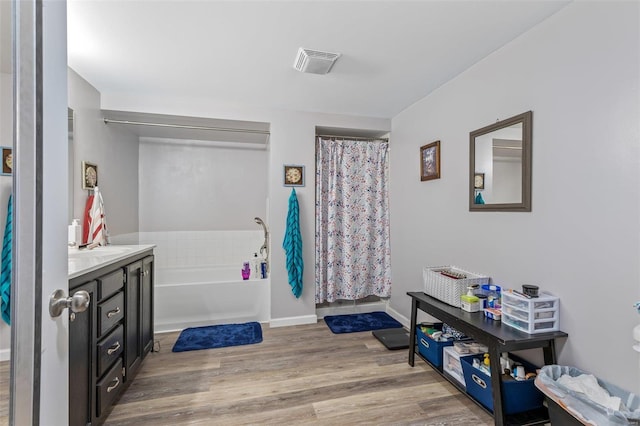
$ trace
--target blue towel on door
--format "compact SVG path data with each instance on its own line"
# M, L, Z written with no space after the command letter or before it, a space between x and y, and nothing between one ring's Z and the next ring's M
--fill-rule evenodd
M11 319L11 308L10 304L11 286L12 258L12 195L9 196L6 223L3 241L1 262L0 285L1 309L2 318L6 323L10 325Z
M286 266L288 273L288 281L296 298L300 297L302 293L303 281L302 282L303 274L302 241L299 223L299 207L295 189L293 189L289 198L289 208L286 221L286 226L285 235L283 243L283 248L286 253Z

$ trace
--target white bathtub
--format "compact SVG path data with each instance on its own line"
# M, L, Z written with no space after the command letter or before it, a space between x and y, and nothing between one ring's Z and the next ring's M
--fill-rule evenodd
M156 268L154 280L154 322L155 332L162 332L178 330L188 327L254 321L265 322L270 320L270 279L252 280L241 280L241 266L222 267L200 267Z

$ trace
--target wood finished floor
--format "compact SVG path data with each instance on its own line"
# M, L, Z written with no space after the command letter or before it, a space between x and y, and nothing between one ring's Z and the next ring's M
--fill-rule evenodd
M420 360L416 358L416 367L412 368L407 363L407 350L389 351L368 332L334 335L322 321L312 325L273 328L263 325L263 342L259 344L179 353L170 352L179 333L156 335L160 343L160 351L149 354L136 378L114 407L105 424L110 425L339 425L422 425L443 426L447 425L470 426L493 425L493 419Z

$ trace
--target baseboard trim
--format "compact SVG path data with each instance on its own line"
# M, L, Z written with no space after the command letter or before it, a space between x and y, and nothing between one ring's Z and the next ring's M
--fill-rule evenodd
M376 302L371 302L352 305L352 304L340 306L334 306L318 308L316 310L316 315L320 320L326 316L343 315L381 311L386 312L388 308L388 303L385 301L378 301Z
M198 327L236 323L253 322L258 322L262 324L267 323L267 321L258 320L253 317L238 317L240 318L226 319L221 319L200 321L182 322L160 323L154 323L154 334L160 334L181 331L187 328Z
M405 328L409 329L410 327L410 322L409 318L406 317L398 312L389 305L387 308L386 312L395 319L402 324Z
M9 361L11 358L11 349L4 349L0 350L0 361Z
M271 319L269 324L271 328L283 327L288 326L298 325L313 324L317 323L318 319L318 315L305 315L307 316L290 317Z

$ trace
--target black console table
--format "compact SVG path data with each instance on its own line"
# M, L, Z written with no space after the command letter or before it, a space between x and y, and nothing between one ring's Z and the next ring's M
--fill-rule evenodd
M538 348L542 348L545 364L556 364L555 339L568 337L567 333L560 331L535 334L528 334L507 326L501 326L501 322L486 318L482 312L470 313L449 305L429 296L422 292L407 292L412 300L409 357L408 363L414 367L416 351L416 332L417 310L421 310L458 330L466 335L487 346L491 360L499 360L501 353L505 352ZM514 424L543 424L549 421L546 412L541 414L505 416L503 409L501 383L501 375L498 368L491 368L491 380L493 391L493 401L495 425L500 426ZM435 367L425 359L435 370L442 374L442 370ZM456 387L461 388L457 383L452 382Z

